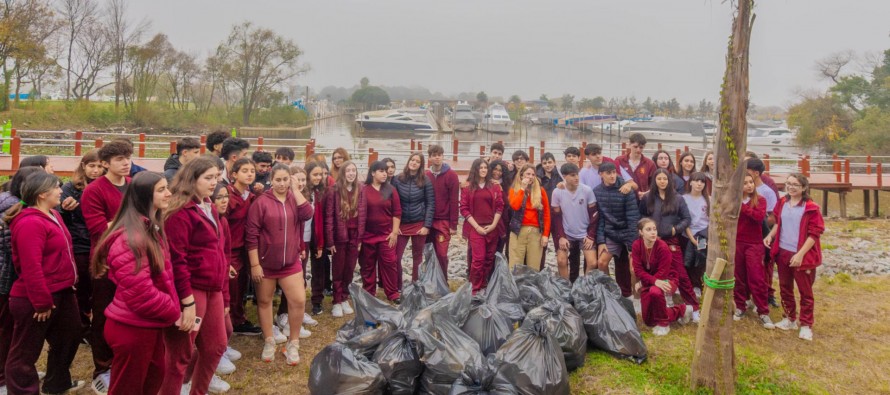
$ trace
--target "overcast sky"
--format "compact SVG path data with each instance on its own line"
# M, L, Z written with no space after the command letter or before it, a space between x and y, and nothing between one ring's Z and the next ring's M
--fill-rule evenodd
M686 105L704 98L717 101L731 21L731 6L721 0L621 0L601 1L451 0L447 1L395 0L358 1L334 0L302 1L270 0L130 0L131 16L150 19L154 32L164 32L176 47L205 56L225 38L233 25L248 20L294 40L306 52L303 60L313 69L297 81L316 90L328 85L352 87L365 75L376 85L421 86L448 94L484 90L491 96L519 95L524 99L537 98L542 92L554 97L567 93L580 97L620 97L634 95L642 101L647 95L657 99L676 98ZM836 51L881 52L890 47L890 0L762 0L757 2L751 52L751 100L758 105L786 105L795 100L798 89L824 88L814 69L814 62Z

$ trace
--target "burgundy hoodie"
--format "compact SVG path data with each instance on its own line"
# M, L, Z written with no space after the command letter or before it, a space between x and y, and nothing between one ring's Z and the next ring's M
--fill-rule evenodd
M353 227L358 228L358 211L356 207L356 216L346 221L341 218L340 213L341 200L338 186L334 186L328 190L325 206L324 213L325 220L324 224L325 234L325 239L328 243L329 247L337 243L346 243L350 242L348 228ZM363 185L360 181L357 186L358 190L352 192L359 194L356 200L357 204L361 199L361 193ZM358 243L358 240L352 240L353 242Z
M215 218L215 223L209 219L195 201L191 201L166 219L165 227L174 274L174 282L179 298L183 299L192 295L192 288L210 292L222 292L228 285L228 263L226 258L224 242L218 229L220 221L215 205L211 204L211 215Z
M672 254L666 242L660 239L656 240L651 252L647 254L644 240L641 237L633 242L632 247L632 258L633 272L640 280L644 286L654 286L656 280L668 280L674 278L672 267Z
M230 240L230 249L235 250L244 247L245 229L249 209L255 198L254 194L250 192L247 199L243 199L240 193L231 185L227 186L230 196L229 205L226 214L229 223L231 239Z
M752 201L741 204L737 228L737 241L752 244L762 244L763 240L762 232L763 226L763 221L766 216L766 200L763 196L758 196L757 207L755 208L751 206Z
M822 258L820 238L825 229L824 222L819 206L811 200L806 200L804 213L801 219L799 233L799 239L797 242L798 250L802 247L808 237L814 237L815 243L804 257L800 267L796 268L798 270L809 270L820 266L822 262ZM781 216L783 208L788 202L787 196L780 199L773 212L775 216L778 229L774 239L771 245L771 255L774 259L780 250L779 241L781 234Z
M438 175L434 174L428 169L426 175L432 182L435 193L435 210L433 220L446 220L450 222L450 229L457 231L459 207L459 197L460 187L457 174L448 165L443 163L442 167Z
M37 208L24 208L13 220L10 226L13 264L19 279L13 283L10 293L11 297L28 298L36 312L45 312L53 307L52 293L73 287L77 280L76 265L73 256L73 244L72 239L58 212L50 210L56 222Z
M303 223L313 217L314 211L313 206L307 202L298 206L292 192L288 189L285 202L281 202L271 189L258 197L251 206L245 230L246 237L245 246L248 251L258 250L260 264L266 274L285 271L296 264L298 272L301 267L300 255L302 251L303 237Z
M119 209L123 199L123 193L103 175L87 185L83 192L80 205L89 234L91 243L94 246L98 245L99 240L104 233L108 228L108 224L113 220ZM130 184L130 177L125 177L126 184Z

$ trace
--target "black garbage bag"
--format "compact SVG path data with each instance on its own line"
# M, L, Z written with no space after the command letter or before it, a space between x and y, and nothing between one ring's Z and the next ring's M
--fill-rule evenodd
M485 355L493 354L506 340L512 332L513 326L510 320L499 310L497 306L487 303L481 303L471 308L468 318L462 327L462 330L479 344L482 354Z
M314 395L353 394L380 394L384 391L385 381L379 366L345 345L338 343L333 343L320 351L314 358L310 367L309 387L310 393Z
M538 321L543 321L546 325L548 331L557 342L562 350L567 370L571 371L584 365L587 349L587 336L581 316L571 305L555 300L550 300L529 312L522 326L527 327Z
M545 299L541 293L534 285L523 284L518 286L521 304L524 312L528 312L544 303Z
M544 270L539 273L536 280L539 289L546 300L558 299L570 304L572 303L572 297L571 295L572 285L570 281L554 274L548 270Z
M529 320L527 316L523 326L515 331L496 353L497 359L502 362L499 373L511 380L520 394L536 395L541 394L570 394L569 379L562 352L558 343L548 332L546 323L542 320ZM531 324L525 325L526 321Z
M619 358L626 358L638 363L644 362L647 357L647 349L638 329L635 315L627 310L617 283L609 276L597 270L593 270L575 282L572 293L576 309L583 319L585 329L590 343L593 347L606 351Z
M397 330L405 328L406 324L401 312L394 307L372 296L366 292L358 285L353 283L348 287L355 305L355 314L354 319L343 324L337 333L336 341L342 343L359 352L367 358L371 358L378 345L391 335Z
M487 286L481 293L487 303L497 306L499 311L513 322L519 322L523 319L525 312L522 307L519 291L510 272L507 261L502 254L496 252L494 267Z
M429 243L424 248L424 259L418 269L420 273L417 280L422 286L425 295L433 300L437 300L452 292L450 288L436 256L433 244Z
M378 364L387 384L386 393L394 395L413 395L418 385L418 380L423 371L423 367L414 340L409 337L407 331L401 330L394 333L381 344L373 355L372 361Z
M480 365L468 364L460 376L453 384L449 395L512 395L519 394L509 378L505 377L499 373L501 362L496 359L495 355L489 355Z
M517 286L526 285L537 287L539 273L533 269L525 265L515 265L512 269L512 275L515 282Z

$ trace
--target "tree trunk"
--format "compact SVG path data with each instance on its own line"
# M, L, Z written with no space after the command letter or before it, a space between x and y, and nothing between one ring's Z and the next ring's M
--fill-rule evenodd
M720 125L715 142L715 154L716 172L712 188L707 266L706 274L711 275L717 259L723 259L727 263L718 280L729 280L734 278L734 263L738 218L741 202L741 188L745 172L743 159L746 148L747 129L746 118L748 105L749 83L748 73L750 36L754 18L752 11L754 4L753 0L738 0L726 60L726 70L722 87L719 120ZM691 375L693 388L709 388L716 394L734 394L736 373L734 354L732 319L734 306L732 290L706 288L704 292L701 320L697 333Z

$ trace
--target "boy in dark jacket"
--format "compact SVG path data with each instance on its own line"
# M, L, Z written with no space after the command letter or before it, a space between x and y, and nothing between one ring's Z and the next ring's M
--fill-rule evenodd
M599 212L599 220L596 241L598 245L598 269L608 274L608 264L612 257L616 257L615 268L615 274L616 280L622 291L622 295L628 298L631 294L631 277L629 261L629 253L633 243L637 238L636 225L640 219L638 204L635 194L625 194L620 191L625 182L618 175L616 166L612 163L603 163L599 168L599 174L602 179L602 183L594 189Z
M176 146L177 153L170 156L166 161L164 165L164 177L171 183L173 178L181 166L183 166L193 159L200 156L200 142L196 139L187 137L179 140Z
M444 149L438 145L432 145L428 148L429 168L426 172L426 176L432 183L435 196L434 212L432 224L427 241L433 243L434 249L440 265L447 278L448 269L448 249L451 237L457 233L459 196L460 186L458 177L455 171L450 168L448 164L444 162Z

